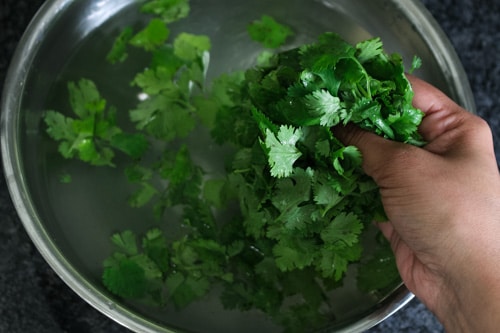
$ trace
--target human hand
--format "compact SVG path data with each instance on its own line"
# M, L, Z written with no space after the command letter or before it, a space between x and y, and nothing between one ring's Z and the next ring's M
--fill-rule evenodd
M415 92L414 105L426 114L420 127L420 132L428 144L421 148L387 140L353 126L345 128L334 128L335 134L346 144L357 146L363 154L363 169L379 184L382 200L389 222L378 225L391 244L400 274L405 284L442 322L448 331L496 332L500 323L500 210L500 177L494 152L491 130L485 121L461 108L434 87L414 77L409 77Z

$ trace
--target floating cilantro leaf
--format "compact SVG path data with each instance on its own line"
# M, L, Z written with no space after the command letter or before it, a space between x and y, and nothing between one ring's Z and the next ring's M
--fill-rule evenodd
M138 299L148 299L153 302L162 303L161 288L162 272L151 258L144 254L139 252L137 245L137 239L135 234L128 230L118 234L113 235L112 241L117 247L118 251L104 261L104 269L102 277L103 283L109 290L118 295L125 298Z
M134 33L132 27L126 27L115 40L112 48L107 55L106 60L113 64L123 62L128 58L127 48L128 44L132 38Z
M186 137L194 127L195 123L190 111L181 105L172 102L169 96L163 95L156 95L147 100L140 103L136 109L130 111L130 117L132 121L137 123L137 128L146 130L148 134L156 138L161 139L167 142L171 141L179 137Z
M149 142L142 133L136 133L132 134L121 132L111 137L111 141L110 142L112 146L124 152L131 157L136 159L141 157L149 147Z
M319 258L317 264L322 275L326 279L332 278L337 282L341 280L346 272L350 264L359 260L362 254L362 247L358 242L350 246L342 242L332 243L326 245L321 248Z
M118 234L114 234L111 239L112 241L120 250L128 255L135 255L138 253L137 246L137 240L135 234L129 230L127 230Z
M178 309L182 309L189 304L203 296L209 291L210 285L209 281L203 277L195 277L187 275L187 276L181 273L174 273L168 276L166 281L166 285L168 288L170 297Z
M286 39L293 34L291 28L279 23L274 19L267 15L263 15L260 20L255 21L250 24L247 29L250 36L253 40L263 44L266 48L277 48L285 43Z
M151 0L143 4L141 8L141 12L147 13L154 14L161 18L162 21L166 23L171 23L181 19L187 17L190 11L189 0Z
M352 214L341 213L335 217L327 227L322 231L321 236L322 240L326 243L335 243L340 241L350 246L358 242L360 233L363 229L363 225L357 216L351 213Z
M115 154L112 148L111 138L123 132L116 126L115 113L115 109L106 107L106 100L102 98L94 82L86 79L82 79L76 83L72 82L68 83L69 101L75 117L66 116L59 112L55 111L47 111L44 116L44 121L47 126L47 134L59 143L58 149L61 155L66 158L77 158L92 165L98 166L103 165L113 166L113 159Z
M151 51L162 45L166 41L169 36L170 32L169 30L163 21L159 19L152 19L147 26L132 37L129 42L131 45L145 49L147 51Z
M142 298L146 292L147 288L147 281L143 269L134 261L123 256L114 255L116 256L108 259L104 264L103 283L110 291L124 298Z
M300 238L296 239L291 238L289 239L282 239L273 249L273 253L276 259L276 264L281 271L291 271L295 269L302 269L309 265L313 262L317 247L313 240L304 240Z
M201 35L195 35L187 33L180 33L176 38L173 45L174 47L174 54L181 59L187 61L192 61L198 58L205 52L210 50L211 46L210 40L207 36Z
M94 82L86 79L80 79L77 83L73 82L68 83L69 98L73 112L78 116L83 119L93 114L99 114L103 112L106 106L106 101L101 96Z
M148 68L143 72L136 75L132 84L141 88L143 92L149 95L155 95L165 91L171 96L175 96L176 93L181 94L176 90L178 89L172 81L174 75L178 68L169 68L162 66L158 66L154 69Z
M373 292L380 291L391 286L400 281L400 279L394 256L389 244L386 240L379 237L379 241L374 252L370 254L360 267L357 277L357 284L359 289L365 292Z
M411 74L417 69L419 69L422 65L422 61L420 57L416 56L413 57L413 58L411 67L408 72Z

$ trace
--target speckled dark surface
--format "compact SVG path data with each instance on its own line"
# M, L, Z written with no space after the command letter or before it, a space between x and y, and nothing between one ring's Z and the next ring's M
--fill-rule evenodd
M77 333L105 333L130 332L92 308L67 287L49 267L32 244L21 224L10 200L4 178L0 176L0 333L60 333L64 332ZM497 156L500 155L500 0L422 0L441 25L455 47L468 75L476 100L478 114L488 121L493 130ZM21 35L43 0L0 0L0 89L3 85L8 64ZM444 332L441 326L435 318L418 300L414 300L402 310L369 332Z

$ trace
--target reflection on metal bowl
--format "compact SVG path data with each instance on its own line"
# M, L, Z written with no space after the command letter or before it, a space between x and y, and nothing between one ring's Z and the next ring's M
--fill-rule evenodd
M159 310L147 310L135 304L118 300L102 287L100 280L103 261L110 252L109 235L129 227L140 232L155 224L154 219L148 220L140 211L121 208L127 196L127 186L117 187L119 177L104 170L88 172L87 168L79 164L64 166L54 156L50 145L44 137L41 121L42 111L65 102L60 93L67 81L90 76L96 80L107 94L120 101L118 109L127 107L134 97L117 88L114 82L124 82L143 65L140 58L125 71L114 71L105 63L105 55L117 32L126 25L138 25L146 19L137 10L140 1L132 0L113 1L99 0L48 0L33 20L20 43L10 68L3 95L2 110L2 148L4 168L12 198L25 227L36 246L58 275L86 301L111 318L136 332L174 332L179 328L198 332L273 331L274 327L254 313L221 312L220 305L193 305L181 313ZM334 31L352 43L374 36L380 36L387 51L400 53L404 59L412 59L415 54L422 59L424 65L417 75L437 86L469 110L475 110L472 94L458 57L435 21L417 0L335 0L313 1L307 0L243 1L215 0L211 1L191 0L192 14L175 28L209 35L212 39L212 62L209 77L229 70L244 69L251 65L259 51L243 37L247 22L266 13L292 27L297 33L290 47L313 41L321 32ZM406 304L413 296L399 283L387 293L370 299L353 294L347 289L337 295L337 316L326 331L361 332L383 320ZM57 177L63 168L69 168L73 174L82 175L69 186L62 185ZM206 147L200 147L201 155Z

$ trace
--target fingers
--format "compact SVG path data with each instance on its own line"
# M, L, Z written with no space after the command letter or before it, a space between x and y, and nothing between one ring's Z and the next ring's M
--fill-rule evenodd
M467 111L455 103L442 92L428 83L413 76L407 76L414 90L414 96L413 103L415 107L420 109L426 114L419 128L419 132L428 143L425 149L435 154L444 155L450 152L454 153L467 154L479 150L491 154L493 144L491 132L487 123L479 117Z
M416 77L411 75L407 75L407 77L410 82L415 95L413 102L413 105L421 110L428 115L434 112L442 110L446 106L452 101L441 91L430 84Z
M470 114L455 103L442 92L430 84L409 74L408 78L414 91L413 105L424 112L425 116L419 128L419 132L427 142L432 142L445 133L460 125Z
M346 145L351 145L355 146L361 151L363 158L363 168L367 175L371 176L379 185L382 178L388 170L387 166L392 163L397 156L404 158L406 156L410 157L413 154L406 154L411 150L417 150L418 148L412 146L389 140L361 129L354 125L350 124L346 126L338 126L332 129L333 134L342 142Z
M358 147L363 156L363 170L380 185L382 180L399 166L400 169L409 168L414 169L433 159L432 155L438 155L442 157L452 157L462 159L469 159L473 156L487 154L489 158L494 155L491 130L484 120L466 111L455 103L439 90L431 85L414 77L408 76L414 90L414 106L421 109L425 114L419 129L423 137L428 143L423 150L416 147L388 140L363 130L356 126L350 125L344 127L338 126L332 129L334 135L338 137L344 144Z
M379 222L381 223L377 223L377 226L387 240L391 240L395 231L394 232L394 227L391 222Z

